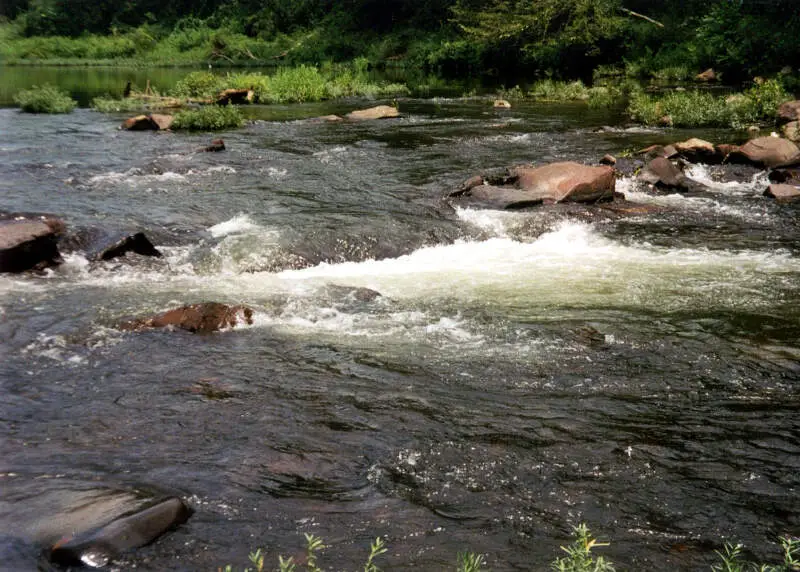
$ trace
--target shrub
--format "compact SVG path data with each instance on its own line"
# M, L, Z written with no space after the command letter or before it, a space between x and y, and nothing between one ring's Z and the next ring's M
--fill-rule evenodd
M102 113L125 112L132 112L149 109L148 104L141 99L131 98L116 99L109 96L94 97L90 104L91 108Z
M777 80L768 80L757 84L743 93L724 97L718 97L706 92L698 91L673 91L660 96L647 95L642 92L633 93L629 101L628 112L632 119L648 125L668 124L677 127L728 127L741 128L760 122L774 123L778 106L791 97Z
M184 97L210 99L215 97L226 87L224 78L207 71L196 71L188 74L182 79L177 82L172 91L173 94L179 97Z
M560 547L568 555L552 561L551 568L556 572L614 572L613 564L600 556L595 557L592 552L594 548L608 545L608 543L600 543L592 536L590 531L584 523L573 528L573 540L570 545Z
M67 93L51 85L46 84L40 87L36 86L29 90L23 90L17 93L13 98L16 103L21 107L22 111L30 113L68 113L72 111L77 104Z
M529 97L540 100L561 102L565 101L586 100L589 98L589 91L581 81L566 82L548 79L539 81L534 84L529 92Z
M197 109L180 111L176 114L171 129L176 130L215 131L237 128L242 126L244 122L243 117L238 107L233 105L220 106L214 105L208 105Z

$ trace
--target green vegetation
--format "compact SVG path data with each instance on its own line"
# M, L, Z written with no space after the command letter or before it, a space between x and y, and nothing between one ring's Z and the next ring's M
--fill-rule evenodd
M16 94L13 99L21 108L23 112L34 113L47 113L54 114L71 112L77 104L68 94L51 85L44 85L42 86L35 86L29 90L23 90Z
M800 60L800 15L795 0L681 0L680 5L633 0L431 0L420 2L405 0L219 0L158 2L154 0L130 0L120 3L79 0L9 0L0 5L0 61L7 63L34 62L65 63L92 62L156 65L313 65L364 58L372 66L402 67L413 72L424 70L447 74L479 73L517 81L534 77L590 81L595 70L666 81L683 81L712 66L731 84L748 80L757 75L772 77Z
M190 73L182 80L177 83L172 93L176 97L203 99L214 99L222 90L227 88L250 89L254 91L256 101L262 103L286 103L316 101L348 96L383 97L408 94L408 90L404 85L370 81L364 70L359 71L359 62L349 65L329 65L324 67L322 71L313 66L302 65L294 68L280 68L270 75L259 73L234 73L223 76L204 71Z
M592 551L597 547L608 546L608 543L600 543L592 536L590 531L584 523L573 528L573 542L565 547L560 547L567 555L556 559L550 567L556 572L614 572L614 568L611 562L606 560L601 556L595 556Z
M615 572L614 564L602 556L595 555L594 549L610 545L598 541L584 523L573 527L571 544L560 548L566 555L552 561L550 567L554 572ZM777 565L759 564L745 560L742 545L726 543L722 551L715 551L722 562L710 565L711 572L795 572L800 570L800 539L786 536L779 539L783 554L783 562ZM322 539L312 534L305 534L306 546L306 553L304 569L308 572L322 572L323 568L318 565L319 552L329 547L324 545ZM482 555L470 552L458 553L456 572L480 572L484 570L485 560ZM385 541L377 537L370 545L370 551L363 568L363 572L381 572L375 560L387 552ZM262 572L266 570L263 551L259 549L249 554L249 558L254 568L245 568L243 572ZM278 556L278 571L283 572L300 572L299 564L291 557ZM219 569L219 572L236 572L231 564Z
M232 129L240 127L244 124L244 120L240 110L237 106L231 105L220 106L214 105L208 105L196 109L179 111L174 117L174 121L171 127L174 130L215 131Z
M779 538L783 553L783 563L777 565L759 564L745 560L742 553L743 545L726 543L722 552L716 552L722 562L711 566L712 572L791 572L800 570L800 539L795 539L788 537Z
M766 123L774 123L778 106L783 102L791 99L791 95L786 92L777 80L768 80L757 84L743 93L727 96L717 96L707 92L697 90L685 91L672 91L659 96L648 95L640 91L634 92L630 97L628 112L633 120L649 125L665 125L679 127L698 127L702 126L743 128L753 124Z

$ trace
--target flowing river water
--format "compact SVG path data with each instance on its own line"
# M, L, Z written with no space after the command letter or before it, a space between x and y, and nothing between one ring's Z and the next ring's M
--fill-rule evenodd
M692 196L648 193L623 177L617 186L630 200L663 205L662 212L629 218L550 209L505 212L449 206L441 197L478 171L522 162L595 161L602 155L700 134L717 143L734 137L732 133L625 129L614 114L576 105L523 104L496 112L485 99L409 99L400 100L402 119L330 125L307 118L372 105L365 100L249 109L253 123L223 136L225 153L195 153L213 137L207 134L122 132L117 129L122 117L80 109L66 116L37 116L0 108L0 209L58 214L73 229L143 230L166 256L91 263L80 249L67 254L64 265L43 275L0 275L0 422L0 537L18 570L37 568L36 524L56 513L60 490L133 484L170 488L185 497L196 511L187 524L114 565L119 570L213 570L226 563L246 564L248 551L263 546L269 564L302 551L304 533L314 533L330 545L319 561L328 570L358 569L374 537L385 536L390 551L378 561L386 570L453 570L458 551L483 552L491 570L545 570L574 525L583 522L611 546L601 549L622 570L707 570L723 540L742 541L756 558L778 559L777 535L800 533L800 296L799 210L761 197L768 180L763 172L738 182L719 182L712 167L693 167L689 174L708 186ZM255 309L255 324L209 335L164 331L122 332L120 321L203 300L247 305ZM381 297L364 296L354 286L376 290Z

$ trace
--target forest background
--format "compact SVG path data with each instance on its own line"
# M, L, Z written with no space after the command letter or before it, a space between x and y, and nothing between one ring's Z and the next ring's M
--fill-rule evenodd
M546 77L591 81L593 76L618 73L643 78L686 79L711 66L729 83L745 82L756 76L793 75L800 60L800 2L796 0L673 0L657 3L646 0L344 0L5 0L0 5L0 60L4 63L100 63L104 64L189 65L215 62L219 65L289 65L366 60L370 66L403 68L449 76L480 74L512 81Z

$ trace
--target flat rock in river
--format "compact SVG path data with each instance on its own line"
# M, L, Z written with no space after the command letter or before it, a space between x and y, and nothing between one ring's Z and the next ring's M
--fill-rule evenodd
M398 109L396 107L385 105L381 105L366 109L353 111L344 116L347 119L357 121L391 118L395 118L400 116Z
M786 184L771 184L765 192L764 195L775 199L779 202L791 202L800 200L800 187Z

